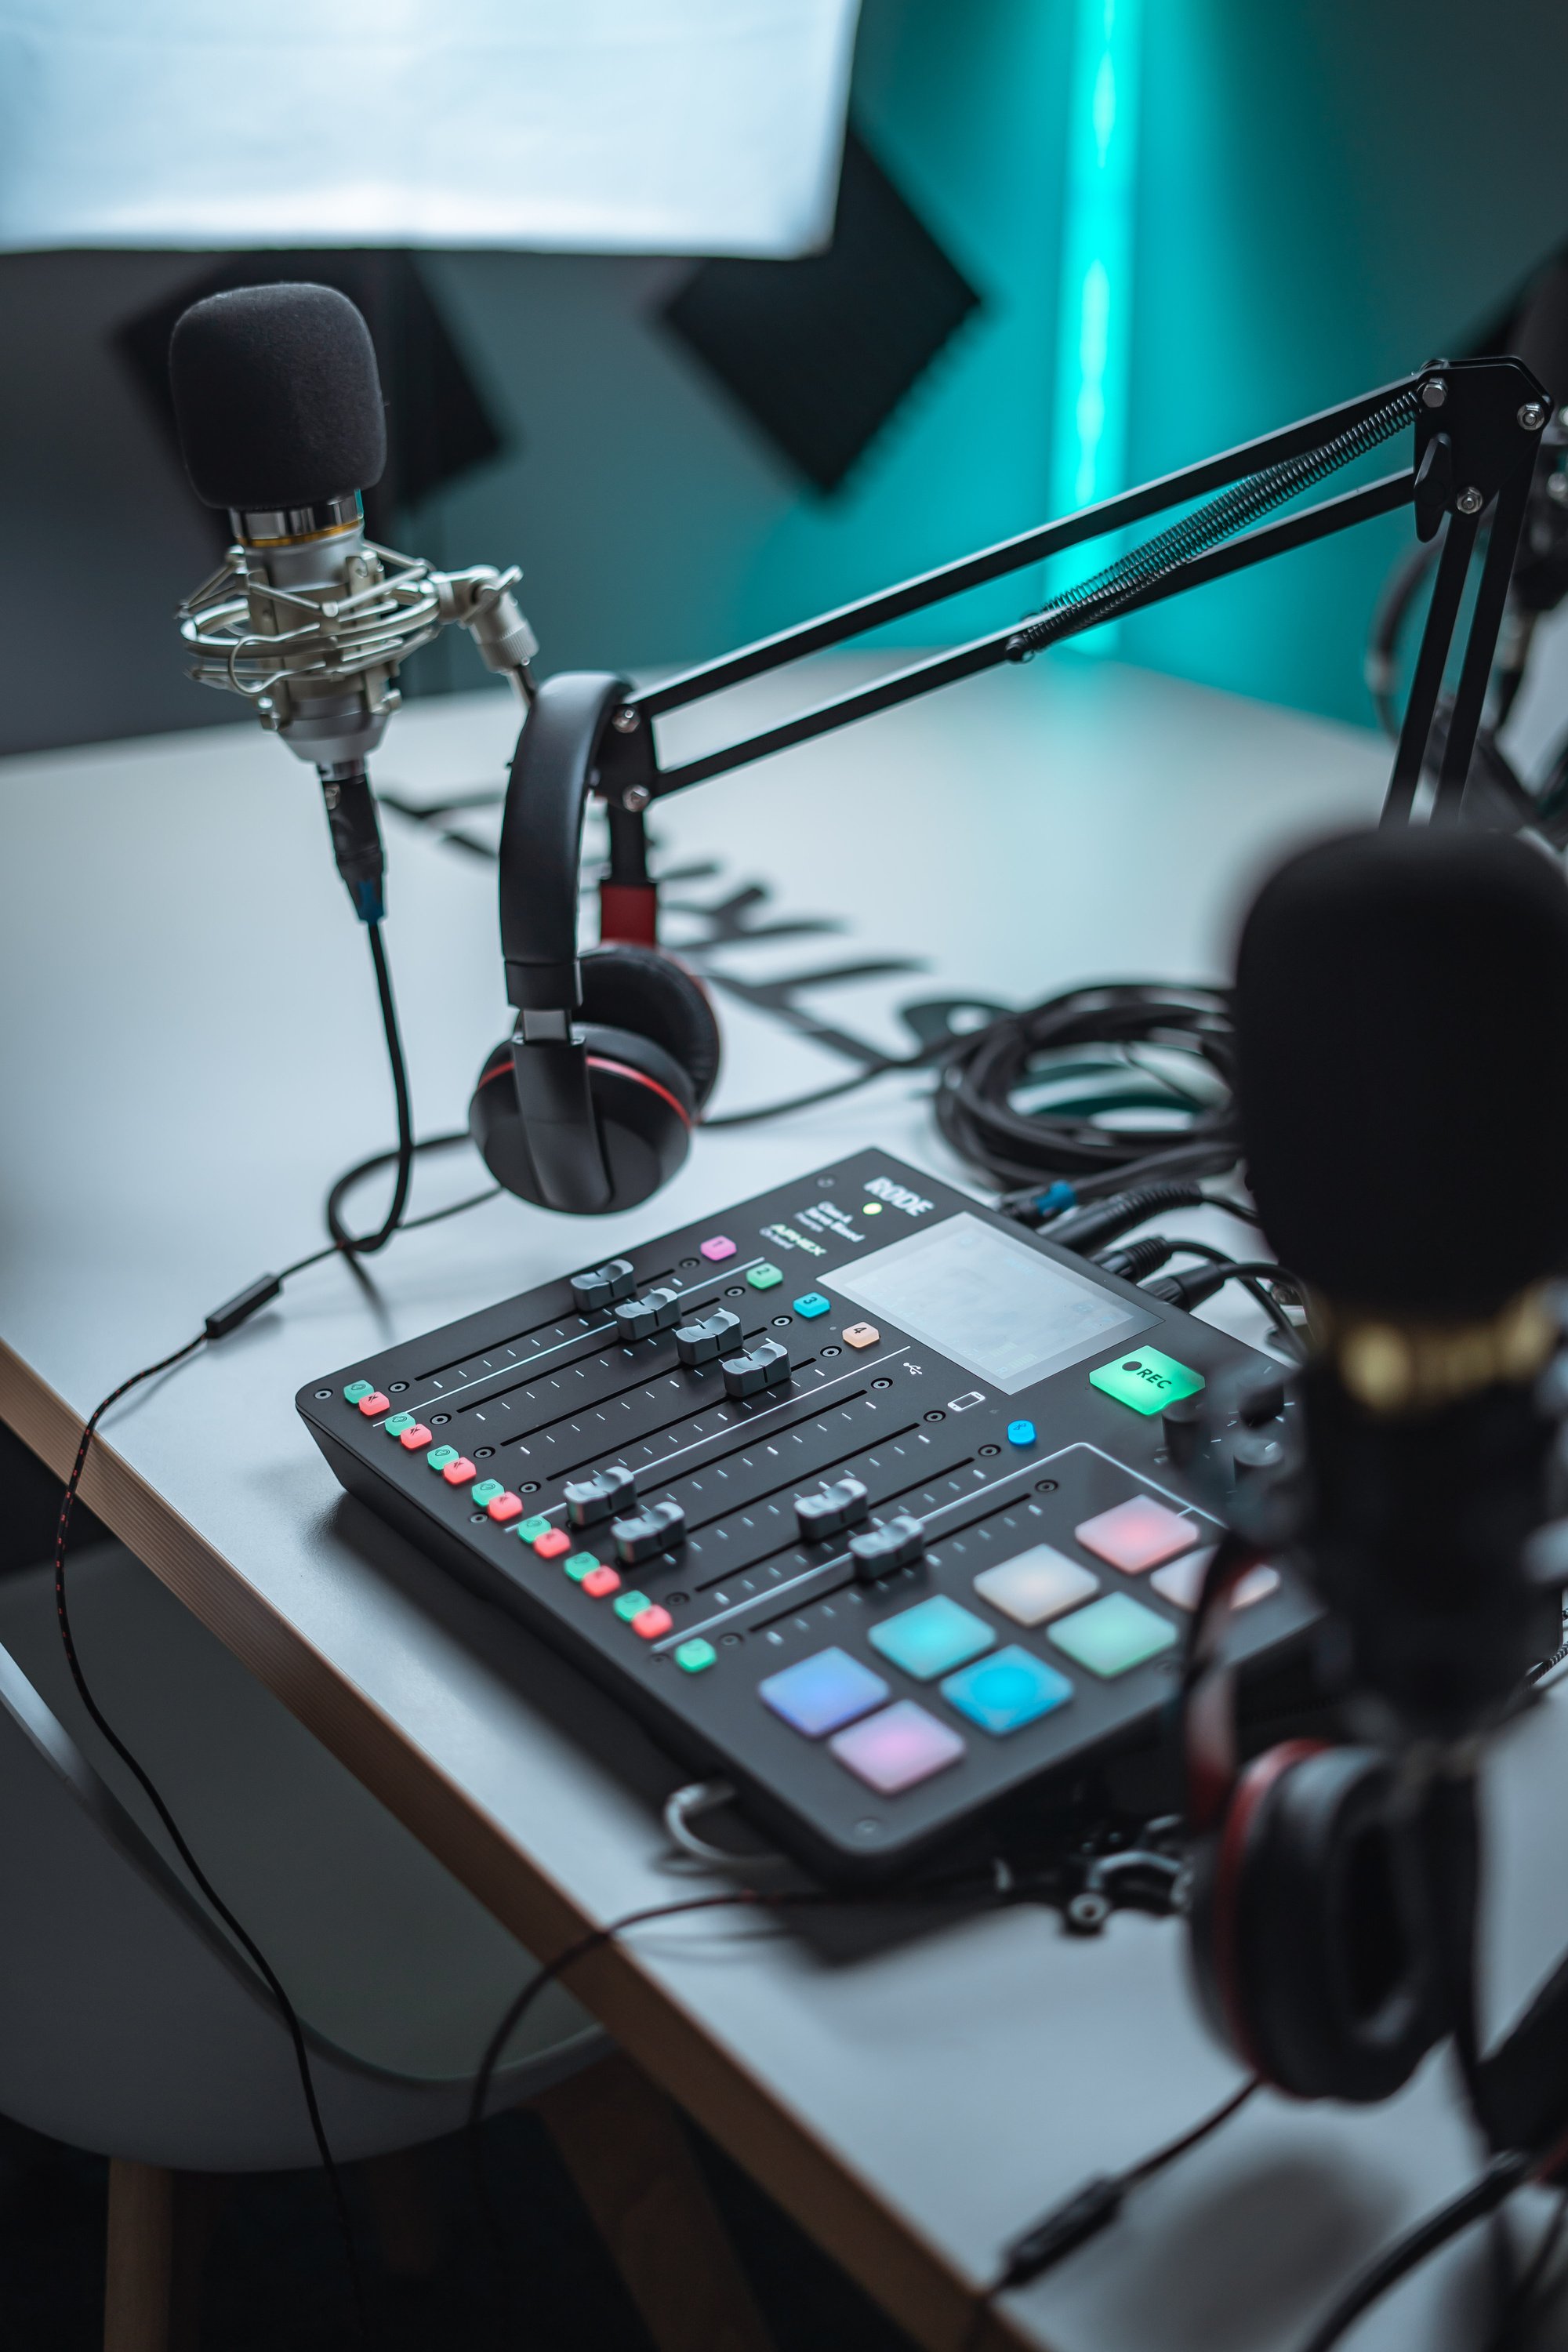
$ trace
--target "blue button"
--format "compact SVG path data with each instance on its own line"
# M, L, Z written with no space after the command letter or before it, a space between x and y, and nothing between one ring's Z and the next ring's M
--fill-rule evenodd
M954 1708L988 1734L999 1738L1022 1727L1065 1704L1073 1695L1069 1680L1020 1647L1011 1645L950 1675L941 1685L942 1694Z
M1020 1448L1026 1448L1034 1444L1037 1440L1037 1429L1032 1421L1026 1419L1017 1419L1007 1424L1006 1434L1009 1443Z
M804 1318L809 1319L817 1318L830 1311L831 1301L820 1293L813 1291L805 1294L792 1302L795 1312Z
M806 1737L818 1738L853 1721L880 1706L890 1696L889 1686L872 1671L839 1648L830 1648L765 1678L758 1686L759 1696L769 1708Z
M873 1646L902 1671L920 1681L931 1681L993 1647L996 1637L984 1621L946 1596L939 1593L870 1628L868 1635Z

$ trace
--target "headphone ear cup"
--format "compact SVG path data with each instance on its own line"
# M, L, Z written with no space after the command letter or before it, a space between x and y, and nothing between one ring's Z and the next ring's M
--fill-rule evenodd
M1370 2103L1387 2097L1405 2084L1438 2037L1420 1894L1413 1849L1391 1819L1392 1775L1386 1760L1373 1751L1297 1740L1268 1750L1247 1765L1234 1790L1222 1825L1195 1858L1189 1944L1201 2006L1218 2038L1275 2088L1298 2097Z
M631 1032L590 1023L581 1032L595 1122L611 1181L610 1197L589 1213L606 1213L637 1206L678 1171L687 1155L697 1110L690 1082L680 1064L650 1039ZM529 1147L528 1124L520 1108L511 1044L507 1040L488 1055L470 1103L470 1130L489 1171L507 1191L538 1205L560 1205L545 1202Z
M675 1057L644 1034L592 1022L584 1024L584 1034L594 1110L613 1190L609 1209L627 1209L648 1198L677 1172L688 1156L696 1114L695 1099L688 1074Z
M721 1066L721 1042L717 1018L706 991L693 973L659 950L616 942L590 952L581 959L583 1020L646 1037L680 1066L689 1086L694 1113L700 1113L711 1094Z
M546 1206L528 1148L526 1128L520 1109L510 1040L503 1040L486 1058L470 1100L468 1129L490 1175L510 1193L536 1205Z

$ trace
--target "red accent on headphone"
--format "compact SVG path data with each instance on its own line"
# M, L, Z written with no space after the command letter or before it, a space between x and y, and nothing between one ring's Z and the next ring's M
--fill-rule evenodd
M1325 1750L1329 1742L1300 1738L1282 1742L1256 1758L1241 1774L1226 1812L1216 1863L1214 1894L1214 1954L1221 2000L1234 2042L1255 2074L1269 2081L1268 2068L1253 2044L1237 1977L1237 1885L1255 1817L1280 1778L1307 1758Z
M626 884L604 880L598 886L600 908L600 937L603 944L620 943L648 947L658 946L658 887L652 883Z
M691 1118L675 1096L649 1076L620 1062L590 1054L587 1057L587 1067L605 1070L634 1080L658 1094L675 1110L689 1130L692 1125Z
M630 1079L649 1088L668 1103L689 1131L693 1123L689 1115L676 1097L651 1076L620 1062L590 1054L586 1058L588 1067L605 1070ZM478 1085L483 1086L504 1073L510 1073L513 1066L510 1058L500 1062L481 1076Z

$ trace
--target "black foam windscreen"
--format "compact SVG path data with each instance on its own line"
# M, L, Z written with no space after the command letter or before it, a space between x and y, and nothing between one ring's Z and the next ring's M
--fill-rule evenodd
M365 321L353 302L332 289L303 282L246 287L213 296L189 308L175 324L170 345L170 375L182 453L196 494L209 506L252 511L309 506L359 491L378 481L386 459L385 417L374 352Z
M1263 886L1246 920L1238 954L1235 1006L1237 1105L1247 1176L1268 1239L1280 1260L1336 1301L1398 1316L1462 1318L1489 1314L1527 1284L1568 1266L1568 887L1557 866L1516 839L1454 825L1342 835L1296 855Z

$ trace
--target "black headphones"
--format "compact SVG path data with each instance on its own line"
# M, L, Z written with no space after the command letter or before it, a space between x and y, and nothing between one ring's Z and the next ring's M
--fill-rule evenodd
M1183 1726L1194 1848L1188 1922L1190 1956L1201 2010L1221 2043L1273 2089L1292 2096L1370 2104L1392 2095L1444 2032L1433 1978L1426 1892L1415 1818L1400 1798L1394 1763L1374 1749L1301 1738L1284 1741L1236 1768L1234 1681L1222 1652L1223 1632L1237 1588L1258 1561L1252 1548L1228 1537L1213 1560L1193 1628Z
M601 1214L637 1206L675 1174L687 1156L694 1127L717 1079L721 1045L713 1009L697 978L654 945L615 942L579 957L576 935L582 834L587 796L596 781L598 749L613 713L632 692L626 680L598 673L565 673L544 682L523 728L510 774L500 843L500 914L508 1000L519 1013L514 1034L486 1059L470 1104L469 1129L489 1171L506 1190L532 1203L574 1214Z

